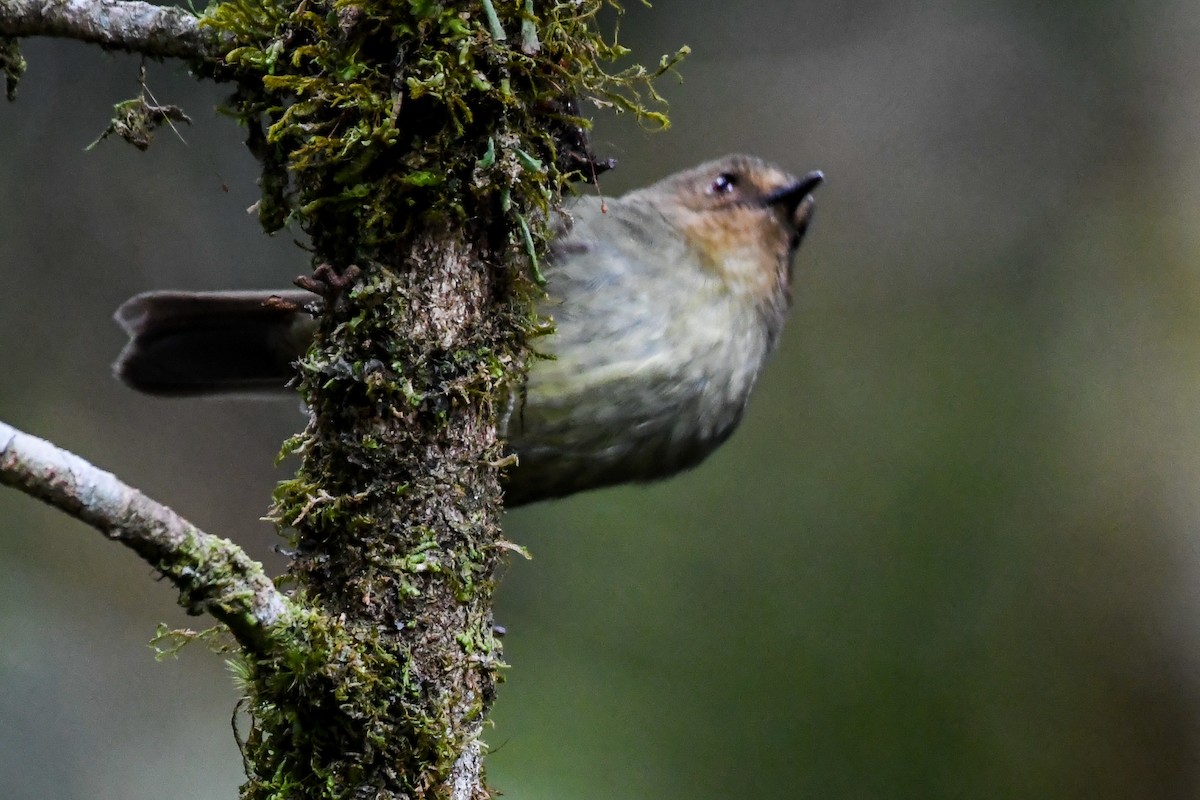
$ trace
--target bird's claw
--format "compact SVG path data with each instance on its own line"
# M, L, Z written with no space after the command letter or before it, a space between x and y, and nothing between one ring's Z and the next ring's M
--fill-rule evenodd
M323 298L328 308L334 308L346 293L362 274L362 270L354 265L347 266L343 271L337 272L332 265L326 263L317 266L313 271L312 275L303 275L296 278L294 284Z

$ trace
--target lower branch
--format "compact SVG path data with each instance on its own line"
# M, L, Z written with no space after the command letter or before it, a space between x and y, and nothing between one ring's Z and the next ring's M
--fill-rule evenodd
M159 6L137 0L0 0L0 38L20 38L38 36L65 37L96 44L109 49L120 49L162 58L170 57L194 60L210 60L221 57L220 35L198 25L198 17L189 11L171 6Z
M12 486L94 527L109 538L132 549L180 590L180 603L193 613L206 612L227 626L241 645L252 653L267 652L276 632L295 615L291 601L278 591L261 566L232 542L203 532L171 510L77 456L0 422L0 483Z

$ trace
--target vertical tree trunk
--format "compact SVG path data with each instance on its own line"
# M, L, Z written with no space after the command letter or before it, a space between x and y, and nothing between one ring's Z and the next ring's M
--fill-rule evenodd
M491 360L512 334L497 327L507 281L492 252L463 242L469 232L445 225L425 230L392 251L396 262L368 264L358 289L343 297L325 318L314 356L306 365L308 396L315 413L300 446L304 458L298 479L285 485L281 502L290 506L299 549L292 571L308 602L322 608L341 629L332 638L349 637L376 663L330 679L332 718L306 720L310 741L303 749L316 777L326 770L351 797L484 797L478 736L494 696L501 649L492 632L491 595L500 556L498 514L501 508ZM278 753L266 740L282 735L265 729L278 700L269 694L254 709L264 734L251 758L258 776L270 775L280 766ZM378 681L379 695L347 714L333 707L341 679ZM269 782L248 797L273 797ZM410 785L411 775L433 783L429 786ZM350 740L335 743L326 726ZM304 681L284 689L309 693ZM346 753L362 754L356 762L345 762Z

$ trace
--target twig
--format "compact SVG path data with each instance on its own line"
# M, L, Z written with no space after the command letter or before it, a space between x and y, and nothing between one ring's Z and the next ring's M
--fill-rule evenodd
M198 27L198 16L184 9L168 6L158 6L137 0L0 0L0 38L19 38L37 36L66 37L97 44L105 48L126 50L161 58L170 57L194 60L211 60L220 58L222 51L219 34L211 30Z
M238 642L253 653L269 652L273 633L295 616L292 602L279 592L258 563L230 541L203 532L171 510L77 456L0 422L0 484L10 485L90 525L109 538L132 549L180 590L180 602L192 613L206 612L227 626Z

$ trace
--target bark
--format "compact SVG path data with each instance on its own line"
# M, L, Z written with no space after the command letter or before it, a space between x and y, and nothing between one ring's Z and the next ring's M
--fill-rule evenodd
M365 365L365 373L331 378L319 367L308 397L316 413L306 434L300 478L304 486L320 486L328 501L291 522L297 530L298 553L291 571L310 602L338 620L352 638L369 641L406 676L387 712L377 714L367 699L369 723L388 739L375 758L346 765L344 755L368 744L355 740L327 753L318 748L308 755L316 772L339 776L353 796L388 798L427 796L469 800L488 796L482 776L482 729L494 695L501 648L492 631L492 586L503 551L497 519L501 509L495 417L476 356L506 334L496 322L496 304L506 284L494 254L462 242L470 232L440 224L391 251L393 263L376 262L365 268L354 302L335 303L318 344L327 368L346 362ZM278 766L269 753L260 759L266 771ZM359 739L352 723L345 727L349 740ZM347 320L359 319L352 333Z
M35 36L65 37L96 44L105 48L132 51L158 57L174 57L192 60L216 58L221 52L221 39L213 30L199 28L197 16L185 10L170 6L159 6L136 0L0 0L0 37L15 38Z
M180 604L197 614L206 612L227 625L239 643L250 652L265 653L276 630L287 624L294 608L264 573L262 567L232 543L201 531L179 515L79 457L0 422L0 481L39 499L100 531L108 538L132 549L180 590Z

